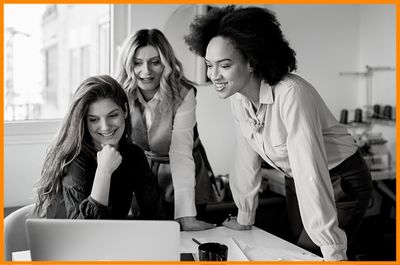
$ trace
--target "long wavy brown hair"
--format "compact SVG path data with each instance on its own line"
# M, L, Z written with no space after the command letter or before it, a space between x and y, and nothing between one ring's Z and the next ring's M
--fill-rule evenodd
M117 81L107 75L92 76L82 82L75 92L68 110L62 122L61 127L53 142L48 147L41 174L41 178L37 184L36 212L43 217L46 215L46 210L52 205L56 203L57 197L62 191L61 181L68 166L77 156L82 151L90 152L88 149L93 148L93 144L90 135L87 130L87 125L86 118L90 104L99 100L107 98L111 99L127 113L126 124L124 134L120 141L129 141L128 136L131 136L131 122L127 97L124 91Z

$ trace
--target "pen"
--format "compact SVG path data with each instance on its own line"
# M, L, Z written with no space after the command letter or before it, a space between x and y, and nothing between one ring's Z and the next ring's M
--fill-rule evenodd
M196 244L201 245L201 241L200 243L197 239L193 238L192 239Z

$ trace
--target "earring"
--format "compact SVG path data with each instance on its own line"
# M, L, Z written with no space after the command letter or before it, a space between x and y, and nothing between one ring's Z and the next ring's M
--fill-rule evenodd
M246 65L249 72L250 73L252 73L254 69L253 68L250 62L248 61Z

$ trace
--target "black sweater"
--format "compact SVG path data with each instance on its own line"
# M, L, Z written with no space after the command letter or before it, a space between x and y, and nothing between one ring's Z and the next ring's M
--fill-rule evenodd
M97 167L96 152L92 147L86 144L78 156L70 164L62 180L63 195L60 194L56 209L53 209L47 212L47 217L77 219L127 219L134 192L140 213L138 219L164 219L164 214L161 203L161 199L157 181L150 169L146 158L141 148L131 143L120 141L119 151L122 157L122 161L118 168L113 172L110 185L109 204L107 207L99 203L90 197L91 192Z

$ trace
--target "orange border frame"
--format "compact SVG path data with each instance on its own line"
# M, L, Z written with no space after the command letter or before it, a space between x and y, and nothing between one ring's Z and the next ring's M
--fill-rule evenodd
M398 40L400 33L399 29L400 15L400 8L397 0L329 0L255 0L251 1L247 0L204 0L200 1L192 0L137 0L133 1L123 0L86 0L82 1L74 0L3 0L0 10L1 19L0 24L0 28L4 28L4 4L36 4L40 3L81 4L396 4L396 68L399 69L400 55L399 56ZM396 221L396 261L386 261L334 262L326 261L322 262L304 261L288 262L278 261L224 262L218 262L218 264L267 264L290 265L305 264L309 265L320 264L332 264L343 265L347 264L362 265L385 265L400 264L400 242L399 237L400 223ZM211 262L112 262L16 262L4 261L4 251L1 255L0 264L47 264L51 265L64 264L71 264L75 265L88 264L98 265L115 264L144 264L164 264L168 265L179 264L201 264L216 265ZM2 152L0 152L0 168L2 183L4 183L4 141L1 141L0 145ZM4 84L4 44L0 54L0 60L3 62L0 77L0 82ZM4 96L2 96L0 102L0 118L4 119ZM400 215L398 202L400 197L397 191L396 198L396 220L399 220ZM0 138L4 140L4 121L0 125ZM4 229L0 232L2 239L0 242L0 248L4 250ZM396 143L399 135L399 126L396 122ZM396 148L396 158L400 153L400 147L397 143ZM4 43L4 31L1 32L0 37L1 43ZM4 195L4 189L4 185L0 185L0 194ZM0 195L0 205L4 206L4 197ZM396 108L396 117L400 117L400 108ZM396 107L400 97L399 93L396 93ZM399 71L396 71L396 81L398 81L400 76ZM396 191L400 190L399 180L396 183ZM0 211L0 218L4 219L4 210ZM400 166L398 162L396 165L396 172L400 171ZM398 82L396 82L396 92L400 92ZM396 178L400 175L396 173ZM4 227L4 222L0 225Z

